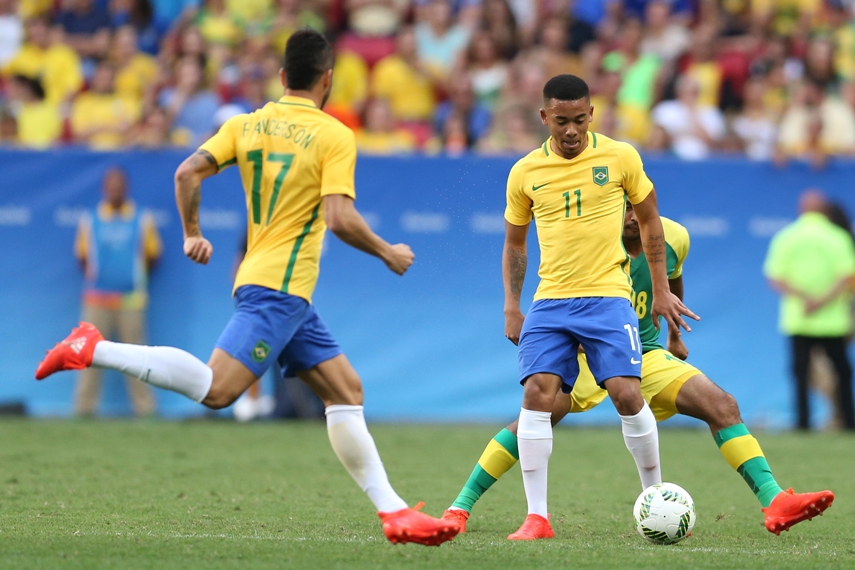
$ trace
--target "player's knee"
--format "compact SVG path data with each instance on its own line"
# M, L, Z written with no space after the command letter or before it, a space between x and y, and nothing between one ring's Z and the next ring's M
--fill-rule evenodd
M734 396L722 390L716 399L714 405L716 423L726 426L734 425L742 422L737 401Z
M546 375L535 374L526 379L524 387L524 407L528 409L542 411L551 411L552 407L558 387L554 378Z

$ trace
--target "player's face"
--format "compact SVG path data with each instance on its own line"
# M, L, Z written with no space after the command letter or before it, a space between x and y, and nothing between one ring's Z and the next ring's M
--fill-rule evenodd
M631 205L628 201L625 216L623 236L624 240L634 241L640 239L640 232L637 218Z
M547 100L541 112L541 118L544 125L548 126L551 135L555 144L556 150L563 158L573 158L582 152L587 147L587 133L589 124L592 119L593 109L588 98L583 98L571 101L561 101L554 99Z

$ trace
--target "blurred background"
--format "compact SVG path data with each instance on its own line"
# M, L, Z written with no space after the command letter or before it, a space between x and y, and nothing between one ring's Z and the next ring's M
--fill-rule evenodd
M205 360L231 312L231 277L245 227L244 200L235 168L205 183L200 224L216 248L212 265L196 268L181 255L181 233L172 195L172 173L181 160L231 116L256 109L282 96L278 73L284 43L294 30L307 25L324 32L336 48L333 92L325 110L355 130L360 156L357 168L358 205L374 228L389 240L411 243L417 263L403 280L387 274L382 265L328 237L316 304L366 383L366 414L373 420L506 421L516 416L521 392L516 380L516 351L502 336L500 261L505 178L514 161L549 136L539 119L543 83L554 74L573 73L589 82L595 111L591 130L637 145L660 195L660 212L686 225L693 239L685 274L687 304L704 319L686 339L691 361L739 399L747 423L776 429L794 422L787 340L776 330L777 299L761 274L770 236L796 218L798 195L813 187L852 212L855 141L855 15L847 0L0 0L0 314L6 329L1 347L0 409L53 416L73 414L73 373L38 384L31 377L39 357L79 319L83 278L73 251L80 216L100 201L104 171L121 165L133 200L154 216L164 249L149 278L148 342L183 347ZM98 414L121 415L132 413L121 377L107 373ZM202 408L171 394L157 393L157 414L168 417L200 415ZM567 421L596 424L617 419L609 404ZM537 254L533 248L525 299L534 294ZM832 418L825 399L815 400L818 426ZM280 381L265 379L269 394Z

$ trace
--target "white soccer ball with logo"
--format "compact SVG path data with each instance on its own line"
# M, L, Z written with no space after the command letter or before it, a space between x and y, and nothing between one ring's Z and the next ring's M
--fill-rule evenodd
M691 533L696 519L694 503L690 495L681 487L672 483L664 483L650 486L642 492L635 503L633 510L637 531L653 543L667 545L681 541Z

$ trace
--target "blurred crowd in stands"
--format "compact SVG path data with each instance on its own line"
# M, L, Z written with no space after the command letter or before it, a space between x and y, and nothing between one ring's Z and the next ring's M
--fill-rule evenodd
M755 160L804 159L821 166L829 156L855 155L855 0L0 0L0 144L30 148L85 144L93 149L195 147L234 114L251 111L283 95L277 72L286 40L293 31L307 25L326 33L336 48L334 88L325 110L355 130L361 154L442 153L522 154L540 145L548 134L539 119L542 86L553 74L570 73L583 77L591 87L594 110L593 130L652 151L670 152L686 160L700 160L714 153L742 153Z

